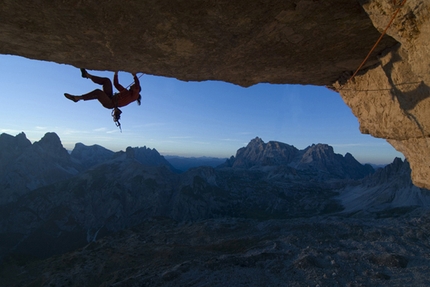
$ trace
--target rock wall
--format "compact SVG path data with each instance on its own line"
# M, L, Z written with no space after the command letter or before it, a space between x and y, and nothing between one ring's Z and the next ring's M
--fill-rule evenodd
M430 65L430 2L417 0L407 0L387 32L387 34L396 39L399 43L396 47L380 57L380 64L362 73L343 86L338 82L337 87L345 102L359 120L361 132L385 139L399 151L403 153L411 164L413 181L418 187L430 188ZM364 1L363 7L379 31L383 31L397 8L392 1Z

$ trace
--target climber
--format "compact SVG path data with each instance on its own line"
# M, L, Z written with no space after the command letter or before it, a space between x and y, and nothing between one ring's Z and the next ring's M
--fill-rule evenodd
M86 94L80 96L76 96L66 93L63 95L68 99L77 102L80 100L84 100L84 101L97 99L105 108L109 109L113 109L117 110L119 106L120 107L125 106L136 100L139 106L141 103L141 97L140 93L141 89L139 81L135 73L132 73L134 80L134 84L130 86L128 90L118 83L118 72L115 72L113 80L115 88L120 92L113 94L112 83L109 78L99 77L89 74L85 69L81 69L82 77L90 79L97 84L102 85L103 89L104 90L96 89Z

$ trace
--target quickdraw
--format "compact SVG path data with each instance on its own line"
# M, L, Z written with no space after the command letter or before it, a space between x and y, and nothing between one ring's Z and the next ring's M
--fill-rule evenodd
M120 116L122 112L118 107L115 107L112 111L111 115L112 115L113 120L115 124L120 130L122 133L121 125L119 121L120 120Z

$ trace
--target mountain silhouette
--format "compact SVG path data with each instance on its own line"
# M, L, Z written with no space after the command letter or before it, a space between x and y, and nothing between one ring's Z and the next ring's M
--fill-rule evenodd
M12 254L23 254L43 258L73 250L108 235L135 226L154 218L168 218L177 222L194 222L211 219L234 218L261 220L276 220L296 218L310 218L335 214L350 214L358 210L381 211L387 204L387 197L371 202L370 197L360 196L366 186L376 194L383 189L388 190L392 196L398 195L400 184L411 191L410 171L396 160L389 166L374 173L370 166L360 164L349 154L343 155L335 154L332 147L322 144L313 145L301 150L287 144L272 141L265 144L258 136L219 167L198 167L179 174L158 151L145 147L137 148L127 147L126 151L112 152L98 145L88 146L77 144L70 155L62 146L57 134L48 133L38 142L31 144L22 133L16 137L5 135L0 136L0 147L11 154L0 153L8 161L1 178L3 189L0 213L0 258ZM423 200L421 206L426 207L428 195L424 190L418 190ZM390 185L396 177L398 182ZM401 206L400 200L395 207Z
M315 178L325 179L331 177L347 179L360 179L373 173L374 169L369 165L361 165L349 152L344 156L335 153L332 147L326 144L318 144L310 146L303 150L299 150L293 146L284 143L271 141L265 144L261 138L256 137L245 147L238 150L235 157L231 157L220 167L245 168L255 168L271 166L282 166L291 167L298 170L304 170L315 173Z

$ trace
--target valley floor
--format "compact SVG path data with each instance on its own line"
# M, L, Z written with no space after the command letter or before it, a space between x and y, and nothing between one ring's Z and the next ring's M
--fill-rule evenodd
M416 211L402 216L378 219L369 217L359 218L336 216L261 221L246 219L216 219L184 223L162 218L149 220L138 226L99 240L79 250L44 260L24 263L12 260L5 263L0 271L0 286L430 286L430 213Z

